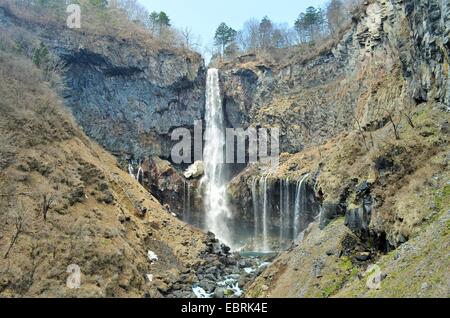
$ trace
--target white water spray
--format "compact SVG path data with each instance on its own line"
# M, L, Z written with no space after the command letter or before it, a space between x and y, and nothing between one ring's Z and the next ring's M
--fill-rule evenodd
M134 168L133 168L132 164L128 164L128 171L129 175L133 177L134 179L135 177L134 172Z
M279 204L280 212L280 246L284 246L284 242L287 238L288 230L290 222L290 185L289 178L285 179L287 180L281 179L280 182L280 206Z
M232 243L228 222L231 218L231 213L227 206L226 191L226 184L224 178L224 162L223 158L225 143L225 130L220 92L218 69L209 69L207 74L206 95L206 111L205 120L206 122L204 160L205 168L205 175L202 181L205 186L205 198L206 224L207 230L211 231L221 240L228 245Z
M139 183L140 181L140 180L141 175L143 180L144 175L143 170L141 166L139 166L138 171L136 175L136 179Z

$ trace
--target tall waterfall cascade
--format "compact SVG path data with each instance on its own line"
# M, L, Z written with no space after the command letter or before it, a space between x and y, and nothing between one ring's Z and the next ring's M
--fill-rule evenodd
M253 205L253 211L250 211L250 220L253 215L253 229L244 229L232 226L232 213L228 205L227 194L227 172L224 158L226 143L226 129L219 82L219 73L217 69L209 69L207 75L206 90L205 125L203 161L204 165L204 175L201 181L201 188L203 192L204 216L204 229L213 232L219 240L233 248L239 239L239 235L245 234L235 231L247 231L244 236L253 242L253 251L258 252L271 252L277 248L284 249L294 242L304 228L304 214L307 208L306 189L307 174L299 180L281 179L276 182L270 176L270 172L252 180L250 185ZM192 223L191 199L192 195L189 183L184 183L184 207L185 213L184 218L186 222ZM242 246L242 241L238 244Z
M262 220L263 226L262 224L263 232L263 245L262 247L263 251L269 251L269 244L268 240L269 232L269 226L270 218L268 214L269 212L269 202L268 193L267 178L269 177L265 176L267 177L262 177L260 183L262 192L261 193L261 197L263 201L263 205L262 209L263 211Z
M223 155L225 146L225 128L223 111L220 93L219 78L219 74L217 69L209 69L207 74L206 93L206 109L205 120L206 124L205 137L205 145L203 157L205 172L202 182L205 188L205 198L204 202L205 208L205 221L206 229L214 233L220 240L229 245L232 245L232 237L229 227L228 222L231 218L231 213L227 205L226 190L226 183L224 177L225 168Z

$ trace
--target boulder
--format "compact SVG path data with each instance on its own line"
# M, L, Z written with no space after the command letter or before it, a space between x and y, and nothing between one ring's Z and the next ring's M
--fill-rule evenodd
M196 161L190 166L188 168L184 173L184 177L188 179L192 179L197 178L203 175L204 173L204 165L203 161Z

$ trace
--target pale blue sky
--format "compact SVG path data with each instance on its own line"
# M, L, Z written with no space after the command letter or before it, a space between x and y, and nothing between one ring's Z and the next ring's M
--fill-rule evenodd
M328 0L223 0L219 1L215 0L140 0L140 3L146 6L149 11L165 11L171 19L173 26L179 28L190 27L195 35L201 36L203 46L211 44L214 36L215 30L221 22L225 22L230 26L237 30L242 28L244 22L251 18L255 18L260 19L267 15L276 23L287 23L292 26L299 13L304 11L308 6L323 7Z

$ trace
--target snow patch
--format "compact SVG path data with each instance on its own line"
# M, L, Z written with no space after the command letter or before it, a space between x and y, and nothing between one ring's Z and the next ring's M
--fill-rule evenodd
M157 261L158 259L158 257L153 251L149 250L147 255L148 255L149 260L152 262Z

